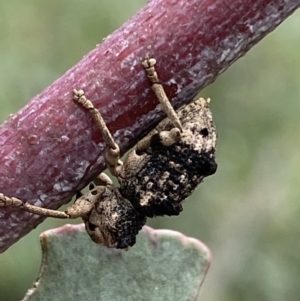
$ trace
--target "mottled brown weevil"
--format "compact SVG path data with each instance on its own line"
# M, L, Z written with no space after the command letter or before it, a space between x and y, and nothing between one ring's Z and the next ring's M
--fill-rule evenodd
M210 101L202 98L192 102L176 112L168 99L155 71L156 59L146 59L142 63L148 77L152 84L152 88L167 117L162 121L129 152L123 163L120 159L120 151L100 113L86 97L83 90L73 90L73 98L76 103L89 111L102 134L108 149L105 158L108 169L119 180L119 187L115 187L109 177L102 172L93 182L97 185L92 187L88 193L77 198L74 203L64 212L38 207L18 199L0 194L0 206L15 206L36 214L59 218L73 218L82 217L88 233L94 242L113 248L127 248L135 244L136 236L145 223L147 217L170 215L178 215L182 210L182 203L206 177L215 173L217 166L215 159L216 142L217 136L211 112L208 105Z

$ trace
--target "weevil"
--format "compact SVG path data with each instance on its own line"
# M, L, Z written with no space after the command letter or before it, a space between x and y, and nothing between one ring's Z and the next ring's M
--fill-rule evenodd
M155 67L156 59L145 59L142 64L151 83L153 91L167 117L162 121L131 150L123 162L120 159L120 150L118 145L114 140L101 114L86 97L83 90L73 90L73 98L76 103L89 111L101 132L108 149L105 158L107 167L113 176L118 179L119 187L115 187L110 179L106 174L102 173L93 181L96 186L92 186L87 194L79 196L71 206L64 212L38 207L18 199L0 194L0 206L15 206L35 214L59 218L74 218L81 217L85 224L87 232L95 243L114 248L126 249L135 244L137 234L146 222L147 217L178 215L182 210L182 201L188 197L202 181L206 177L214 174L217 168L215 157L217 135L211 112L209 108L209 101L202 98L192 102L176 112L172 106L160 82Z

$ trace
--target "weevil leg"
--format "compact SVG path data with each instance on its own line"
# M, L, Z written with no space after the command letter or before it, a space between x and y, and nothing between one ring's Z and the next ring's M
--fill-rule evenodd
M153 58L149 58L151 59L145 59L142 63L143 67L144 67L147 74L147 76L152 83L152 89L154 92L159 101L162 106L164 111L173 124L182 132L182 125L180 121L176 112L172 106L166 94L162 85L159 81L159 79L157 73L155 69L156 60Z
M85 218L90 213L93 208L96 201L98 200L96 196L101 195L108 189L112 189L109 187L107 188L103 186L97 186L90 191L86 195L78 194L74 204L68 207L65 212L40 207L32 205L17 198L13 197L8 197L1 193L0 194L0 207L17 207L25 211L38 215L48 217L66 219L74 219L80 217Z
M163 87L159 81L157 73L155 69L156 60L152 58L150 59L146 59L141 63L145 69L147 76L152 84L152 88L158 100L162 106L164 111L175 127L169 131L163 131L159 133L155 130L149 135L137 143L136 148L136 153L141 153L151 147L151 145L159 143L165 146L170 146L177 142L181 139L182 125L180 121L176 112L172 106L165 92Z
M73 99L84 108L88 109L90 113L95 121L103 136L105 142L108 147L105 157L107 166L110 171L112 175L117 176L119 168L122 166L122 162L120 159L120 150L118 144L114 140L100 112L96 109L91 101L87 99L85 95L83 90L78 90L74 89L73 92L74 94Z
M18 198L5 196L4 194L0 193L0 207L16 207L20 208L25 211L35 214L48 217L59 218L65 219L66 218L71 218L69 215L64 212L56 210L53 210L32 205L26 202L24 202L19 199Z
M104 173L102 173L96 177L93 181L96 186L113 186L113 183L109 176L108 176Z
M135 148L137 154L142 153L155 144L159 143L165 146L170 146L177 142L181 139L181 134L180 130L176 127L168 131L155 132L151 135L149 135L144 138L138 142Z

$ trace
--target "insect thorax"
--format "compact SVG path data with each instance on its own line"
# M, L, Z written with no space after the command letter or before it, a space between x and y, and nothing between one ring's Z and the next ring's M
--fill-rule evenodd
M182 210L181 202L191 194L196 187L200 184L204 177L214 174L217 167L215 160L216 134L215 127L213 123L212 116L207 103L204 99L200 99L178 111L178 115L183 127L182 137L180 141L170 146L165 146L159 143L158 134L160 132L174 128L173 124L166 118L153 131L148 134L154 136L151 140L151 146L143 154L139 154L142 158L138 167L132 172L130 165L124 165L124 178L120 180L120 191L123 196L129 200L138 211L149 217L165 215L178 215ZM136 155L135 152L128 156Z

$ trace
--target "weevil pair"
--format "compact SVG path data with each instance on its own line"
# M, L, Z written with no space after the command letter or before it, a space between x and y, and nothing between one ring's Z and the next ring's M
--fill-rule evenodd
M38 207L18 199L0 194L0 206L15 206L36 214L59 218L74 218L81 217L85 224L87 232L94 242L108 247L124 249L135 244L136 236L145 223L148 217L168 215L178 215L182 210L182 201L188 197L204 178L215 173L217 166L215 161L216 133L211 113L208 106L209 101L201 98L187 105L177 112L173 108L165 93L155 70L156 59L146 59L142 64L152 85L152 89L167 116L161 123L138 143L122 163L119 158L120 150L107 127L100 113L86 97L83 90L74 90L74 101L89 111L99 128L107 145L108 149L105 158L108 169L119 180L119 187L115 187L109 177L102 173L93 181L95 184L88 193L77 198L74 203L64 212Z

